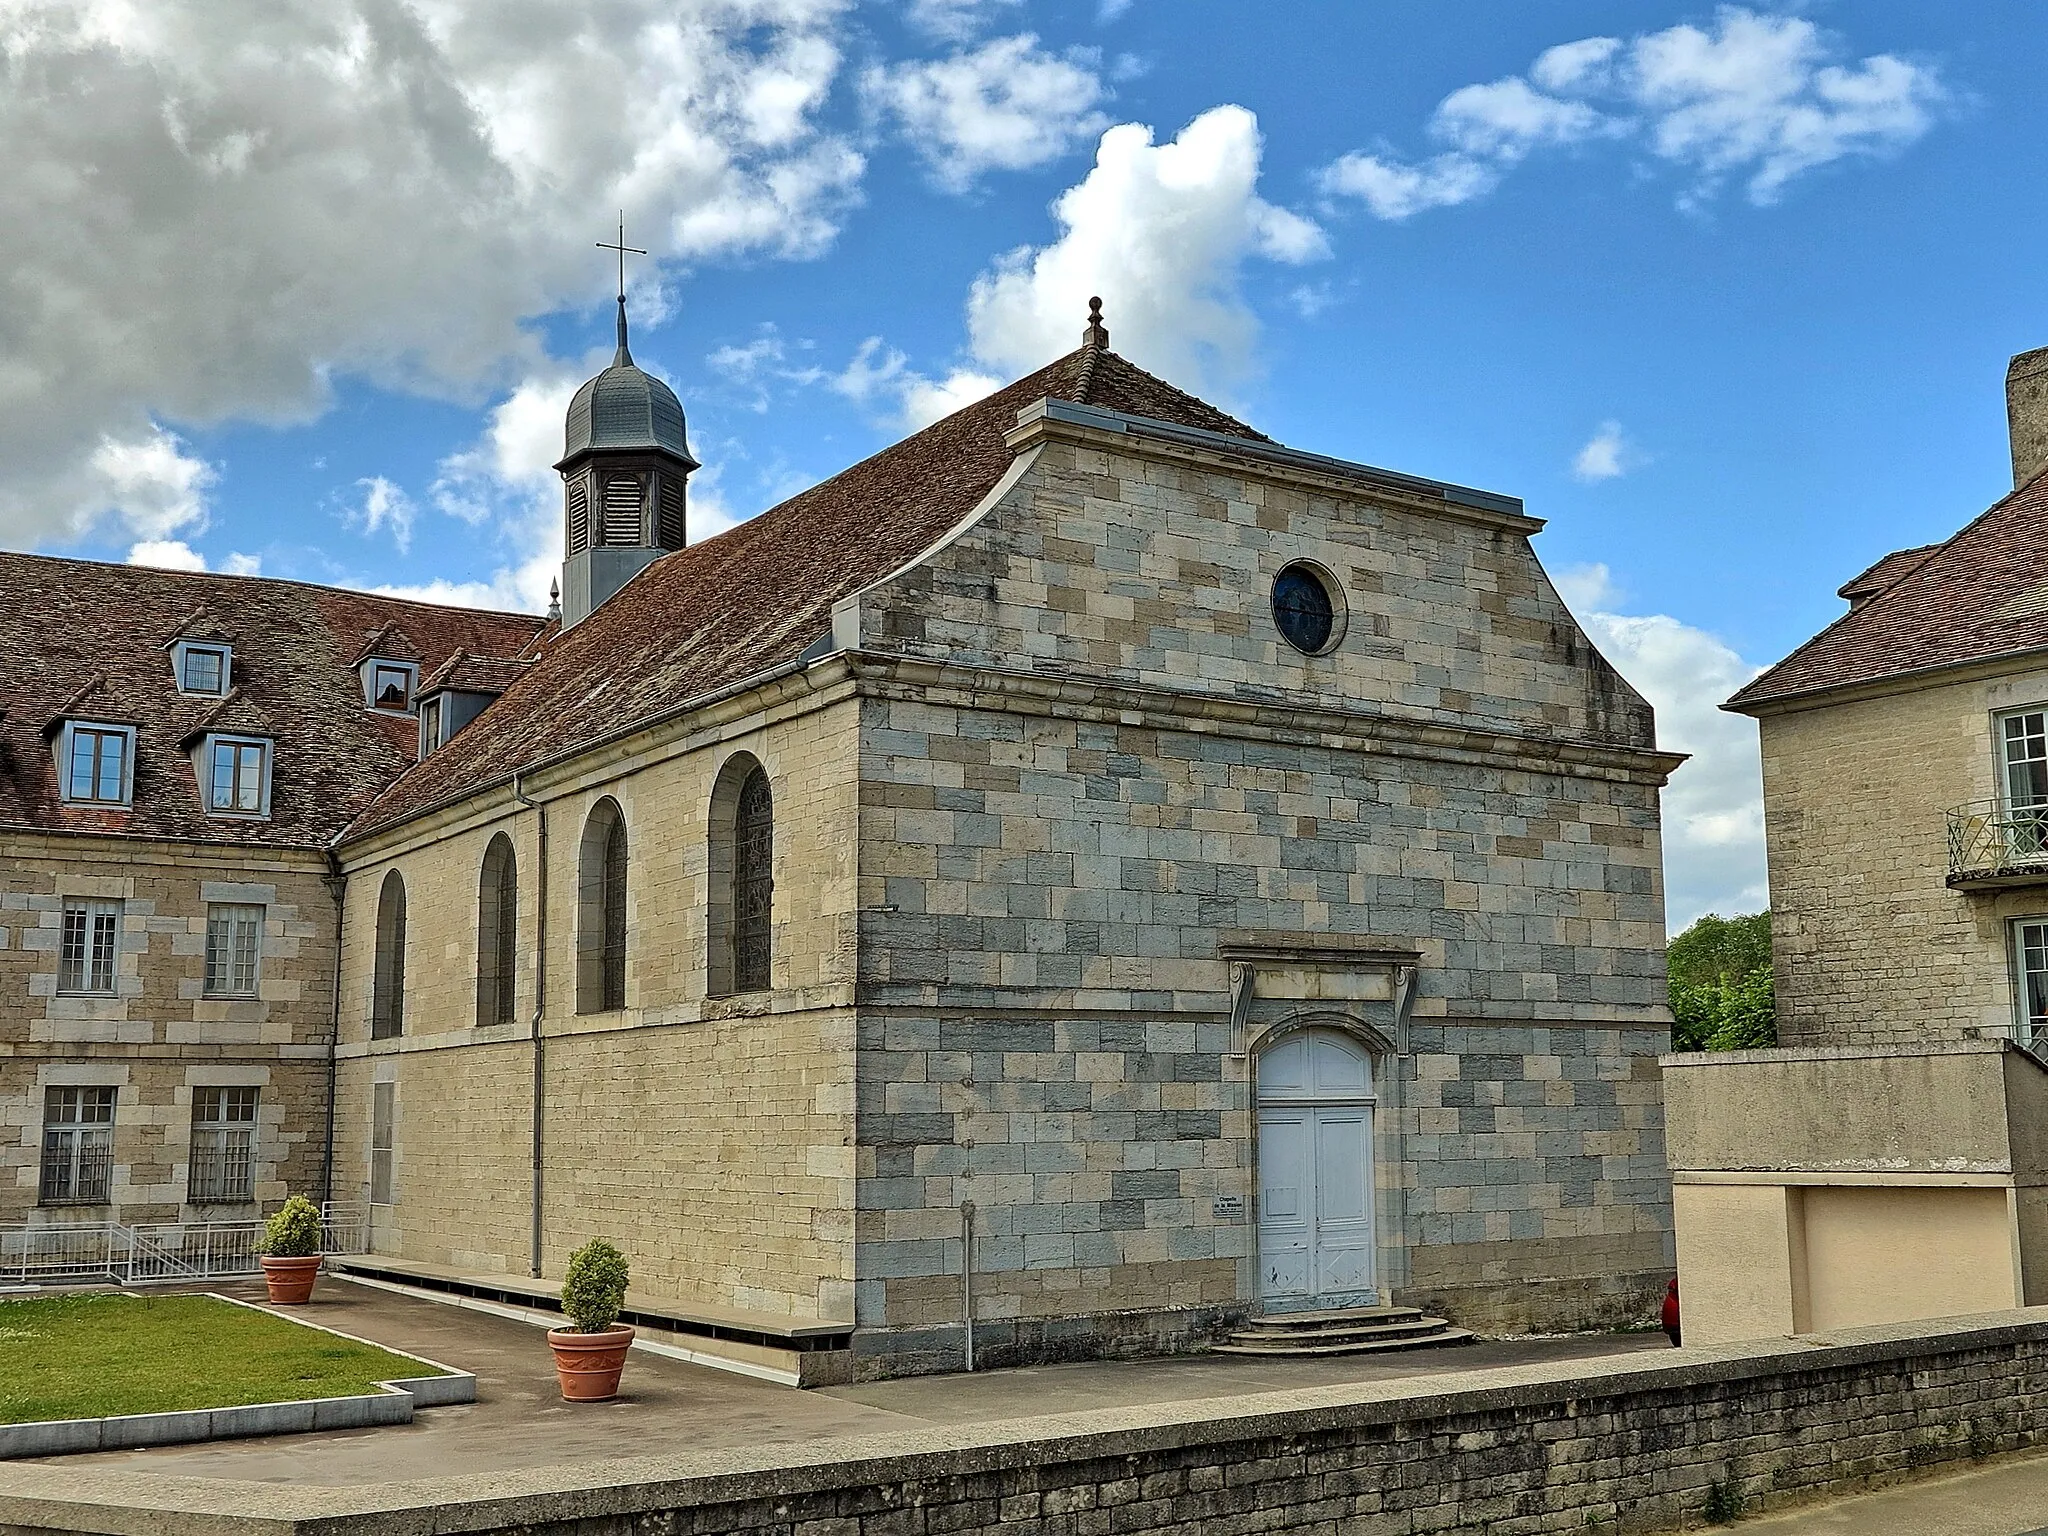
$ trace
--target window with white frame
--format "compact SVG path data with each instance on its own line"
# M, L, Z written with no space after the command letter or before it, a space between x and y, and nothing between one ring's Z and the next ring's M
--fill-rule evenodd
M396 1084L392 1082L379 1082L372 1085L372 1116L370 1162L370 1200L371 1204L390 1205L395 1203L395 1183L394 1179Z
M61 751L64 798L69 802L96 804L126 804L131 796L133 729L126 727L81 723L66 725Z
M256 995L261 941L265 909L259 905L213 903L208 906L207 921L204 990L209 997L250 997Z
M53 1086L46 1089L39 1202L43 1204L106 1204L111 1187L113 1122L117 1089L110 1086Z
M2022 1043L2048 1042L2048 918L2029 918L2016 921L2012 926L2013 960L2016 989L2017 1035Z
M268 807L269 743L263 739L247 738L208 737L204 755L208 810L215 814L266 814Z
M187 1192L187 1203L239 1203L253 1200L253 1146L260 1090L255 1087L194 1087Z
M67 897L62 905L58 987L60 993L91 994L113 994L116 984L116 964L121 907L117 901Z
M369 694L372 708L397 712L411 712L415 667L404 663L373 661L370 667Z
M231 674L231 650L225 646L182 643L176 649L175 660L179 691L189 694L220 696L228 691Z

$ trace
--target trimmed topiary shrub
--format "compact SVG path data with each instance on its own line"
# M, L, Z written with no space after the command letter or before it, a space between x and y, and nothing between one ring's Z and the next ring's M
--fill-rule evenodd
M602 1332L614 1327L620 1314L629 1279L628 1259L606 1238L592 1238L570 1256L560 1297L564 1311L573 1321L578 1332Z
M322 1223L320 1209L302 1195L291 1195L277 1212L268 1219L260 1250L263 1254L278 1258L302 1258L321 1253Z

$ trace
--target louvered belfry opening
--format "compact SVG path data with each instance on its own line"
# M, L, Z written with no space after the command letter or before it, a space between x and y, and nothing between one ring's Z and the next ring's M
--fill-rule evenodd
M646 546L643 513L646 489L640 475L613 473L603 478L602 543L614 547Z
M663 475L659 477L660 499L657 538L659 545L667 550L682 549L686 543L685 494L682 478L672 475Z
M744 780L737 802L734 826L733 909L734 989L742 992L768 989L770 982L773 883L772 876L773 832L772 801L768 775L758 764Z
M567 481L567 507L566 552L572 556L588 550L590 546L590 526L587 484L584 477L579 475Z

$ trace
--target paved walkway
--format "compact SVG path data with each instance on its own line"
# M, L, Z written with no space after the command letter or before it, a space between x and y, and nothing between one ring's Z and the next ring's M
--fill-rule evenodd
M1745 1536L2048 1536L2048 1457L2032 1457L1741 1522L1737 1529Z
M629 1361L621 1400L574 1407L561 1403L540 1328L524 1323L327 1277L311 1306L281 1311L476 1373L480 1399L472 1405L425 1410L408 1426L71 1456L48 1462L77 1470L92 1467L248 1482L295 1482L339 1486L579 1463L609 1457L744 1447L1104 1408L1469 1371L1668 1348L1661 1334L1593 1335L1311 1361L1266 1361L1220 1356L1064 1365L801 1391L635 1351ZM244 1299L261 1300L261 1284L218 1287Z

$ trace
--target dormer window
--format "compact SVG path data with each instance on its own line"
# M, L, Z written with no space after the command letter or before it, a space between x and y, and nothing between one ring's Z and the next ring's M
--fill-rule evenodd
M207 808L210 814L260 816L268 815L271 778L270 743L265 739L214 735L205 739L199 759Z
M367 706L376 710L397 713L411 713L418 674L418 666L410 662L373 658L364 663L361 669Z
M71 721L65 725L58 743L58 759L63 798L73 804L126 806L132 798L134 727Z
M186 694L218 697L228 693L231 677L231 649L224 645L181 642L174 649L173 662L180 691Z

